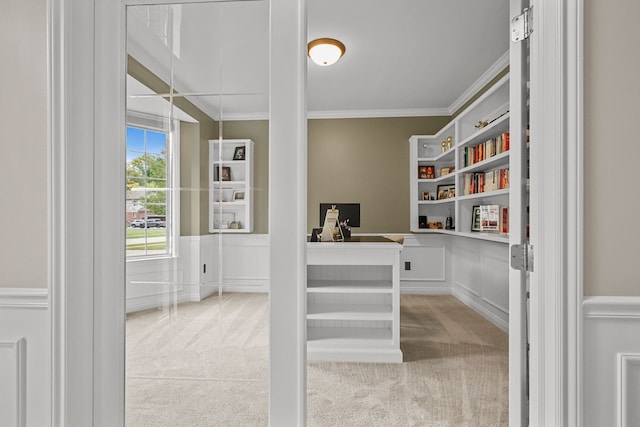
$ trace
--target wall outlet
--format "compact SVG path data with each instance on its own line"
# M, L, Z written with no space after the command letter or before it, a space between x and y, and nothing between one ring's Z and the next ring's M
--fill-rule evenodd
M405 261L404 265L404 269L407 271L411 270L411 262L409 261Z

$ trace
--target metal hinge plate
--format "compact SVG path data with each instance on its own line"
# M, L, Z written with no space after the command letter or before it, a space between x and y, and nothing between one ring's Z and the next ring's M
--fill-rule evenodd
M511 245L511 267L514 269L524 271L533 272L534 261L533 252L533 246L529 244L521 244L517 245Z
M514 42L519 42L526 39L530 36L533 31L532 20L532 16L531 9L525 8L522 14L515 17L511 20L511 40Z

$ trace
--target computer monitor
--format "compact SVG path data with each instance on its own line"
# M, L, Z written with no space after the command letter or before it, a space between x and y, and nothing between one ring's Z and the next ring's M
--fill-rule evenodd
M320 226L323 226L326 214L326 211L335 205L339 212L339 221L343 222L348 219L348 226L353 227L360 227L360 203L320 203L320 218L319 222Z

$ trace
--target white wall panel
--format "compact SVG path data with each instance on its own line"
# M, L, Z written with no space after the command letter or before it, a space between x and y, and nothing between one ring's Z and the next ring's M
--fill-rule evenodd
M584 367L583 371L584 409L584 427L594 427L607 426L628 427L640 425L640 350L640 297L587 297L584 303Z
M508 332L509 284L509 262L508 245L489 241L463 238L454 238L452 244L452 273L453 279L452 294L475 310L504 331Z
M45 427L51 425L51 359L50 314L48 309L46 288L1 288L0 293L0 427Z
M26 342L25 338L13 339L0 338L0 417L3 425L10 426L22 427L26 426Z
M450 242L449 236L429 234L404 235L403 249L400 254L400 270L401 292L408 294L449 294L451 285L450 278L451 274L449 250ZM406 262L410 263L408 271Z

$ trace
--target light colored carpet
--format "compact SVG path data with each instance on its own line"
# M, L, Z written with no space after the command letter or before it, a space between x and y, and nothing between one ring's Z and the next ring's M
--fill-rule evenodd
M401 364L332 363L315 362L308 365L308 423L309 427L434 426L508 426L508 336L452 296L402 296L401 300L401 344L405 362ZM181 304L174 310L155 310L132 314L127 321L127 379L126 402L127 427L267 426L268 403L268 296L263 294L227 293L220 300L216 294L200 303Z

